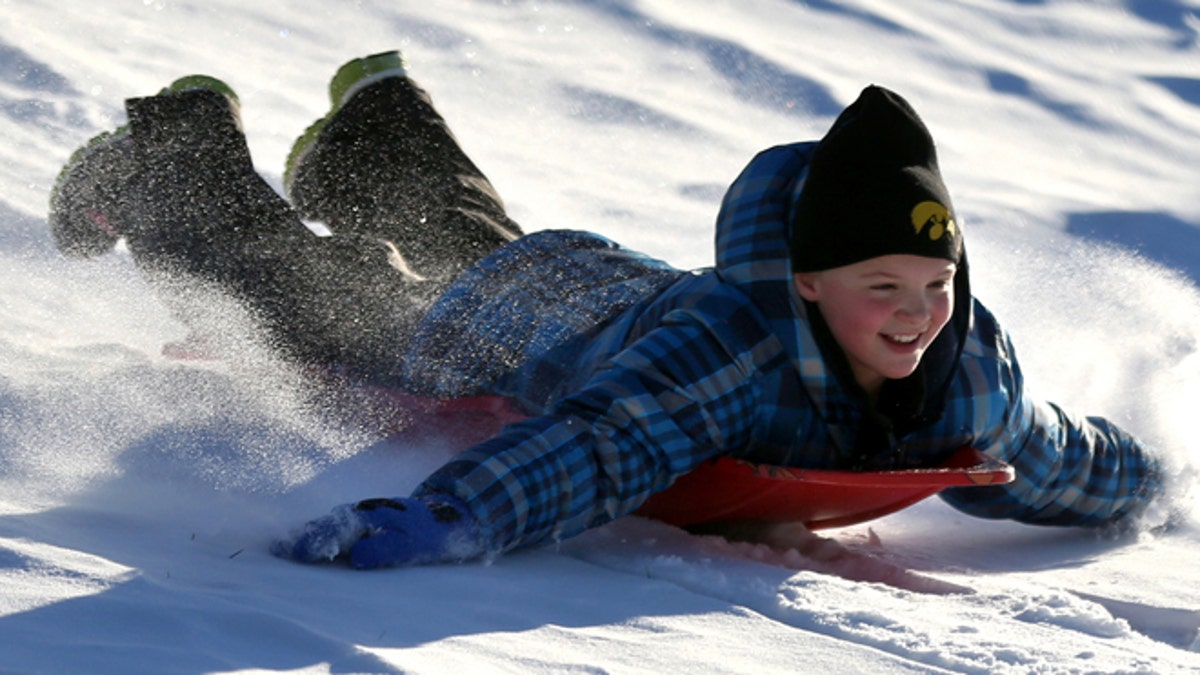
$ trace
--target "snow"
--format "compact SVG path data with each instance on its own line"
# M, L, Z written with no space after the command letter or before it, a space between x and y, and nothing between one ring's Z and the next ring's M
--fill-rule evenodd
M170 361L160 347L186 334L139 278L124 251L89 264L62 260L45 229L46 199L61 164L86 139L123 121L123 98L149 95L184 73L213 73L237 88L256 165L277 188L291 140L328 107L323 87L336 67L351 57L400 47L473 158L492 179L525 229L587 228L687 268L711 263L712 222L723 190L754 152L777 143L819 137L840 109L871 81L895 88L915 103L938 139L944 172L965 223L975 291L1013 331L1032 388L1074 410L1108 416L1183 461L1200 461L1194 418L1200 399L1200 5L1196 0L847 0L712 0L321 2L0 0L0 491L0 671L69 673L332 672L965 672L1194 672L1200 669L1200 506L1178 481L1179 526L1115 536L970 519L933 499L874 523L824 533L840 548L934 584L970 587L974 593L921 592L845 578L854 572L758 546L690 536L658 523L632 517L555 546L480 564L364 573L278 561L266 552L272 538L344 501L405 494L453 450L444 443L379 439L334 423L307 404L297 378L250 345L231 364Z

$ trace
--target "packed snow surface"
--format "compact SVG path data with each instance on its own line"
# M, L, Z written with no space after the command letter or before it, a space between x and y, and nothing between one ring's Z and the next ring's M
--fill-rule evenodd
M1013 333L1033 390L1080 413L1107 415L1182 463L1200 458L1196 421L1200 398L1200 7L1198 0L711 0L325 2L1 0L0 19L0 527L0 671L25 673L396 672L965 672L1195 672L1200 669L1200 531L1187 479L1177 485L1177 526L1115 537L970 519L934 499L873 523L823 533L839 548L934 584L915 590L857 580L853 570L766 548L692 536L659 523L631 517L562 544L478 564L362 573L338 566L301 566L268 555L272 538L344 501L405 494L454 450L446 442L384 439L331 420L308 403L299 378L250 345L223 363L165 359L160 348L187 335L138 276L124 250L88 264L61 259L44 224L48 196L58 170L77 146L124 121L123 98L150 95L184 73L211 73L237 88L256 166L278 188L291 141L329 107L324 87L335 68L351 57L397 48L525 229L586 228L685 268L711 264L712 225L723 190L758 149L819 136L866 84L879 83L906 95L932 128L968 241L975 290Z

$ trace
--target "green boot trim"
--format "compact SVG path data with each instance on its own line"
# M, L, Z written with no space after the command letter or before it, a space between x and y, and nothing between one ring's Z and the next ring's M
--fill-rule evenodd
M166 95L190 90L205 89L223 94L235 103L240 104L239 98L234 90L224 82L216 78L200 74L194 74L179 78L161 91L159 95Z
M293 183L297 169L313 146L315 141L322 131L328 117L323 117L310 124L294 143L286 159L283 181L285 194L291 198Z
M347 102L352 96L364 87L377 80L393 76L402 76L406 74L406 65L402 56L398 51L389 51L350 61L340 68L331 80L329 87L329 93L334 112Z

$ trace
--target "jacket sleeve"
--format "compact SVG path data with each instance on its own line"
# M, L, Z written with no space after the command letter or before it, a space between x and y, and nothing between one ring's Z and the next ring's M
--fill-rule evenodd
M990 369L996 380L989 384L986 396L994 412L989 417L1000 421L976 437L977 448L1009 463L1015 468L1016 480L1006 486L945 490L941 496L953 506L974 516L1011 519L1035 524L1089 526L1106 526L1143 511L1162 491L1161 463L1151 450L1112 423L1100 417L1074 417L1053 403L1032 400L1025 389L1023 377L1009 338L985 311L977 313L976 328L992 336L998 352Z
M559 402L550 414L510 425L501 434L458 455L420 485L416 493L449 492L463 499L481 524L489 549L494 552L566 538L635 511L648 497L710 457L747 443L755 414L758 383L750 357L731 352L713 332L698 323L674 321L647 333L615 357L577 392Z

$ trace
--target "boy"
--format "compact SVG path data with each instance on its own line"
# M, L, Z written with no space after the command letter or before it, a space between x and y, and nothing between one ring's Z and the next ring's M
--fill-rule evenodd
M285 352L306 363L338 368L352 377L439 398L497 393L514 401L530 417L454 457L407 498L369 500L336 508L275 545L276 554L309 563L344 557L359 568L467 560L570 536L632 512L653 494L714 455L809 468L875 469L931 466L966 444L1014 465L1018 479L1007 486L945 491L944 499L971 515L1046 524L1103 526L1133 518L1163 491L1160 460L1128 435L1100 418L1080 419L1027 397L1011 344L990 313L971 296L962 232L939 172L932 138L915 111L897 94L873 85L842 113L822 141L774 147L757 155L729 189L717 219L716 268L685 273L585 232L550 231L521 235L483 174L464 156L426 96L406 75L398 54L390 52L347 63L331 82L332 110L298 141L285 176L289 195L303 216L325 221L336 235L327 241L304 235L299 221L253 172L228 88L208 79L127 103L131 126L97 151L72 159L52 199L51 225L63 250L92 255L108 244L94 227L100 213L105 237L124 236L142 267L173 278L183 275L226 287L249 306ZM98 189L96 175L118 176Z

